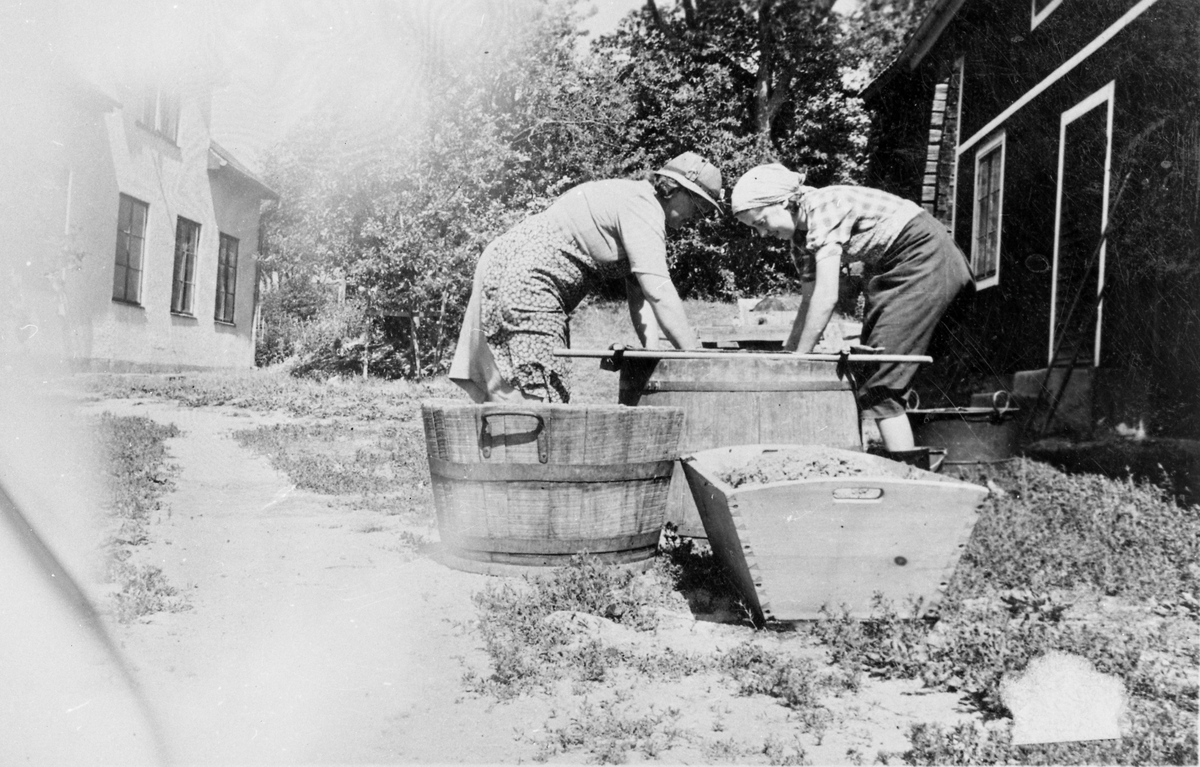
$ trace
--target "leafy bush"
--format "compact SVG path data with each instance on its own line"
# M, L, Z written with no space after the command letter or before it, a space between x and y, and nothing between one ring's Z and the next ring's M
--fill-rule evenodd
M852 618L848 609L839 614L823 607L821 611L822 619L813 624L813 633L829 647L830 659L833 663L879 676L894 678L918 678L930 659L925 644L929 628L927 623L915 618L902 618L895 610L892 604L877 593L873 597L871 615L867 620Z
M845 615L823 619L813 627L814 634L828 645L832 661L883 678L921 679L930 687L962 692L971 697L978 709L989 716L1009 716L999 694L1003 675L1022 671L1035 658L1055 649L1087 658L1099 671L1120 677L1132 695L1146 701L1165 702L1184 710L1196 711L1197 687L1195 680L1173 669L1196 665L1196 659L1177 654L1186 641L1165 628L1156 631L1135 623L1115 621L1065 621L1059 608L1028 611L1021 599L1011 600L1006 608L993 603L966 605L933 626L926 621L898 619L890 604L878 602L871 619L856 622Z
M1000 731L985 729L974 723L960 723L946 730L942 725L920 723L911 726L909 736L913 747L903 755L904 763L912 765L959 765L1010 764L1012 750L1010 733L1004 729Z

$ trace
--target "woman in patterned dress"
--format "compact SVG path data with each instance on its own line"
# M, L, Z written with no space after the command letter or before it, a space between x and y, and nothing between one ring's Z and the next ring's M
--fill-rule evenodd
M742 176L731 193L732 213L761 235L792 241L793 248L806 256L801 276L814 281L800 307L785 347L798 353L810 353L827 325L837 300L841 264L861 261L868 279L862 340L865 345L885 350L890 354L924 354L935 328L954 298L972 279L970 266L944 226L915 203L879 190L854 186L804 187L803 176L775 163L756 167ZM898 454L914 450L913 434L905 412L904 397L918 366L913 363L879 363L859 391L859 402L863 417L875 419L887 450Z
M625 278L630 314L639 338L645 347L654 349L661 335L680 350L698 346L666 267L665 227L678 228L697 214L720 208L721 172L697 154L685 152L654 173L651 180L608 179L581 184L565 192L546 211L528 218L489 244L476 267L472 292L449 376L477 402L539 400L549 402L569 402L566 360L553 356L553 349L568 346L568 316L599 280Z

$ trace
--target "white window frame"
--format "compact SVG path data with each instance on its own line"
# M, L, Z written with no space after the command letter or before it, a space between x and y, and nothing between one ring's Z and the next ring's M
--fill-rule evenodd
M1062 113L1060 125L1059 152L1056 187L1056 198L1050 303L1049 342L1047 353L1048 366L1053 366L1057 317L1058 278L1059 270L1059 245L1061 233L1062 200L1066 129L1070 123L1106 103L1106 144L1101 214L1101 232L1107 231L1110 193L1115 85L1114 79L1072 108ZM1098 367L1100 362L1103 303L1101 299L1096 312L1093 365ZM1097 297L1102 294L1105 282L1107 240L1101 243L1098 260L1097 285Z
M1031 31L1034 29L1052 13L1061 4L1062 0L1052 0L1040 11L1037 10L1037 0L1031 0Z
M981 208L979 195L980 161L995 152L999 152L999 169L997 210L996 214L997 230L995 261L995 273L975 281L976 289L985 289L999 284L1002 246L1005 156L1006 146L1006 132L1002 131L987 142L976 151L974 167L975 171L972 188L972 200L973 210L971 244L971 264L973 272L978 273L978 260L982 255L978 250L978 245L981 225L986 223Z

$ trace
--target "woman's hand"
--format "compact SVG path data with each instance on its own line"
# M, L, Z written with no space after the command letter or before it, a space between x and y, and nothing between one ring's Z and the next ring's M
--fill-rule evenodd
M840 272L840 259L842 251L840 246L831 244L821 248L816 255L816 277L811 298L800 306L804 313L802 321L799 312L793 334L800 327L796 346L793 351L802 354L811 353L820 339L837 303Z

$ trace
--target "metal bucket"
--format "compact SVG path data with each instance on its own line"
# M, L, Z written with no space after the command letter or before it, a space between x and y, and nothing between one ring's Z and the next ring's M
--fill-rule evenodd
M992 394L991 407L968 407L921 409L918 403L907 411L916 445L945 448L946 454L944 464L948 466L987 463L997 463L1009 460L1017 454L1019 442L1020 423L1017 417L1021 410L1011 405L1011 397L1007 391L999 391Z

